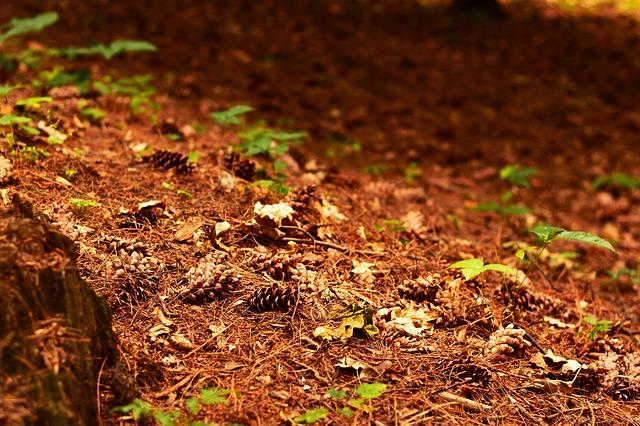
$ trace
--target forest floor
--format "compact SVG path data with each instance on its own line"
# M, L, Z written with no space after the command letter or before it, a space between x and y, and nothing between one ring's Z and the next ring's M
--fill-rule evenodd
M132 424L131 414L111 411L140 397L158 417L171 412L176 423L267 425L296 423L402 425L439 424L640 424L640 354L637 343L640 330L640 183L638 174L640 63L640 26L636 16L608 7L567 10L540 3L507 3L508 19L497 21L453 20L446 10L409 1L351 2L273 2L47 2L61 17L54 26L3 44L4 54L23 55L16 73L3 73L3 86L20 85L2 100L1 115L28 116L39 134L4 125L0 147L0 193L4 206L16 191L27 195L76 242L80 275L109 303L123 364L134 381L100 375L99 402L101 424ZM108 60L84 55L73 61L46 55L44 49L120 39L149 40L159 52L129 52ZM529 228L544 224L591 233L610 241L617 251L575 241L555 240L544 250ZM475 258L521 271L514 275L489 270L467 280L452 263ZM41 0L3 5L0 22L43 13ZM254 107L234 124L210 115L238 105ZM82 93L74 83L48 88L66 75L88 90ZM18 106L17 101L48 95L39 105Z

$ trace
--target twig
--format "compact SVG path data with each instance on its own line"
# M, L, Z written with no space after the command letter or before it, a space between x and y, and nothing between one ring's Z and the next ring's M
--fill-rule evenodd
M291 359L292 362L304 368L313 372L315 378L326 384L331 384L328 380L321 376L321 374L315 369L307 365L297 361L295 359Z
M493 407L485 404L479 403L475 401L452 394L448 392L438 392L437 395L448 401L455 402L460 404L466 408L471 410L478 411L491 410Z
M305 244L322 246L332 248L342 252L346 252L351 251L362 254L377 256L386 255L386 252L382 251L358 250L352 250L348 248L332 243L317 240L309 239L305 239L289 237L285 237L278 240L278 241L289 242L293 242L301 244Z

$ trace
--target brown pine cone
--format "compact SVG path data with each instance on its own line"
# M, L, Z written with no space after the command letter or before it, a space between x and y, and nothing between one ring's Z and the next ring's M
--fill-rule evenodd
M428 301L430 302L434 301L438 292L441 288L442 278L438 273L427 276L427 279L420 277L416 280L404 280L402 285L398 286L397 290L400 297L406 299L418 302Z
M259 312L276 311L287 312L296 302L296 296L292 288L286 287L282 287L274 283L269 287L264 287L255 291L250 300L250 306Z
M187 157L179 153L164 150L160 150L149 156L143 157L144 162L153 164L154 166L166 169L175 168L178 173L186 174L190 172L195 168L195 164L190 162Z

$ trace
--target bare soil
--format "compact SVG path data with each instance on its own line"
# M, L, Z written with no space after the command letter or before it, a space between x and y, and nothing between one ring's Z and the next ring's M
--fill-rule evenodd
M410 1L332 2L82 2L46 1L46 9L60 12L59 23L7 50L85 45L88 40L143 39L158 45L158 54L130 53L112 59L47 60L35 70L22 67L3 84L25 84L2 101L2 113L17 113L16 100L46 94L55 100L31 112L69 136L61 145L48 146L44 137L5 132L0 152L13 166L0 189L4 205L15 191L29 195L76 244L82 276L110 304L122 358L133 381L100 375L99 415L101 424L132 424L132 418L109 410L136 395L160 411L182 410L182 422L258 425L288 424L309 410L327 409L327 416L315 424L639 424L639 325L640 191L610 184L594 191L593 179L621 172L636 177L640 116L637 110L640 28L637 17L611 8L570 12L541 3L506 3L509 19L487 22L454 20L444 8ZM254 163L273 179L272 158L235 158L228 149L240 143L237 126L218 127L208 114L241 104L257 108L245 117L245 126L263 118L271 127L310 133L304 144L281 156L291 193L285 197L253 183L260 177L244 173ZM79 95L73 86L33 90L28 83L57 63L73 70L88 65L94 80L154 73L158 111L132 113L126 95ZM543 223L596 234L614 243L617 254L588 244L554 242L534 266L513 256L517 248L536 244L528 228ZM520 269L518 279L489 271L468 281L449 265L471 257ZM184 403L205 388L229 389L228 403L207 405L189 418ZM499 169L510 164L539 168L527 189L500 179ZM43 2L20 1L0 9L0 22L42 13ZM354 406L354 390L363 383L384 383L388 387L362 409ZM532 212L520 215L475 211L473 207L492 201L529 207ZM185 155L199 153L196 166L177 168L182 156L167 164L144 156L164 150ZM259 205L291 206L282 221L261 217ZM586 317L612 321L611 329L590 337ZM80 100L107 113L105 119L92 121L81 114ZM379 331L372 337L356 326L351 336L343 321L361 320ZM42 148L52 155L29 161L27 146ZM212 287L198 292L199 274L212 278ZM348 399L334 399L326 393L332 388L347 391ZM354 415L348 419L337 412L351 402ZM95 205L82 209L71 198L94 201ZM344 332L333 340L319 326ZM630 273L614 279L609 274L624 268Z

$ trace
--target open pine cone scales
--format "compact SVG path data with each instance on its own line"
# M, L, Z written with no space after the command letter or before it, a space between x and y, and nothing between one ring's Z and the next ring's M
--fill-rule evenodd
M266 287L256 290L253 294L250 300L250 306L259 312L276 311L287 312L296 302L296 296L293 289L286 287L282 287L275 283L273 283L270 287Z

